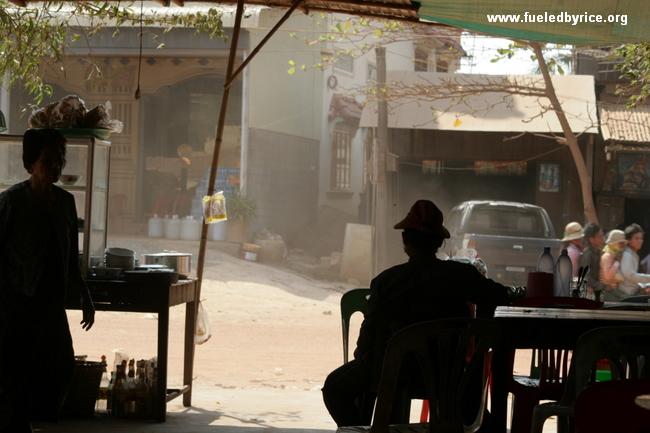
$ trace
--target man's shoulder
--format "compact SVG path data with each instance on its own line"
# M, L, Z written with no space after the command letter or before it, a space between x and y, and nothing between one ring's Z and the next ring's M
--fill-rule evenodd
M375 282L383 281L384 280L393 278L394 276L403 274L408 268L408 261L407 263L403 263L386 269L377 275L373 280Z
M388 268L375 277L375 282L379 282L388 280L414 272L418 272L424 270L421 268L425 267L429 270L435 270L436 275L441 276L445 274L472 275L478 272L475 267L470 264L460 262L452 260L441 260L435 259L429 264L424 265L421 263L414 263L408 262Z

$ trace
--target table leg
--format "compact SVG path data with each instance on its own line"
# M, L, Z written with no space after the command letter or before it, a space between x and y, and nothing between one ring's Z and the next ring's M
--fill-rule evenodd
M492 360L492 374L491 397L491 417L493 432L506 433L507 429L507 417L508 379L512 374L511 354L512 350L509 348L495 348Z
M166 418L167 375L168 349L169 314L169 307L168 304L162 307L158 314L158 350L157 354L158 368L157 384L158 390L158 394L155 417L160 422L165 422Z
M196 324L196 319L198 307L198 302L196 290L195 291L194 301L186 303L185 333L184 348L184 386L189 386L189 390L183 394L183 405L187 407L191 406L192 397L193 367L195 348L194 339Z

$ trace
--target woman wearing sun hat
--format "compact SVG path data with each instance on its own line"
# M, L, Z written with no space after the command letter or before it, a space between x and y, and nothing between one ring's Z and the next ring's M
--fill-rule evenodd
M573 277L577 276L579 265L579 260L583 250L582 246L583 232L583 228L581 224L575 221L567 224L564 231L564 236L561 241L568 243L565 245L568 254L571 260L573 272Z
M620 262L622 254L627 244L625 237L625 233L621 230L611 230L608 234L606 241L606 245L600 260L600 280L605 286L607 291L612 291L618 287L620 283L624 281L624 278L620 272Z

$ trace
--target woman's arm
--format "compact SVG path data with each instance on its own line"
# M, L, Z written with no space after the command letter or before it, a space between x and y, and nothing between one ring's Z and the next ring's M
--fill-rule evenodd
M88 330L94 325L94 316L95 312L92 300L87 286L82 276L79 265L78 246L78 235L76 206L74 196L70 195L69 216L74 224L70 231L70 245L68 271L68 279L70 288L78 292L80 296L82 304L83 318L81 324L83 329Z
M620 268L621 273L627 282L632 283L630 284L646 283L650 282L650 274L643 274L638 272L638 263L633 256L629 251L624 251L621 261Z
M615 256L609 253L604 253L601 257L600 267L601 275L600 281L611 287L615 287L616 285L615 277L617 272L618 272L619 266L618 262L615 260Z

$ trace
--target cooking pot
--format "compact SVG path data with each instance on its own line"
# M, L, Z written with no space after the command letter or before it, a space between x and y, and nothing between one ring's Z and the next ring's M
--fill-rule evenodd
M144 265L153 264L158 264L163 265L174 270L182 277L187 277L191 271L191 261L192 253L182 253L174 251L168 251L166 250L160 253L144 254L142 255L142 259Z

